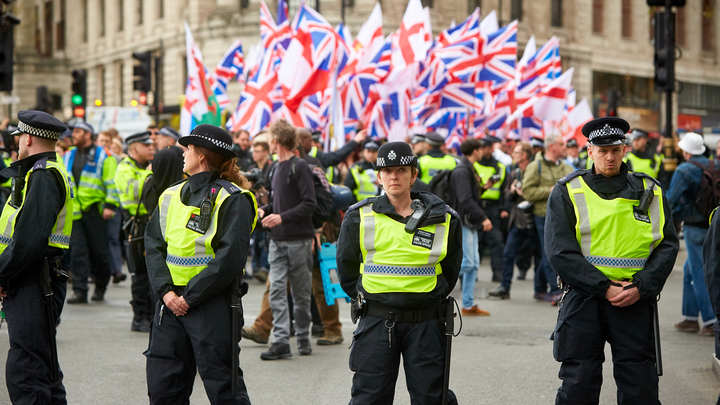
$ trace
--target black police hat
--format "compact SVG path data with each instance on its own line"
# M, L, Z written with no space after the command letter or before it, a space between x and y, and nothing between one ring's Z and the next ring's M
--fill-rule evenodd
M567 141L566 146L569 147L578 147L578 144L576 140L575 139L571 139Z
M177 141L180 137L180 134L172 128L167 126L162 128L158 131L159 136L160 135L161 135L173 138Z
M228 132L219 127L207 124L201 124L194 128L189 135L180 137L178 142L183 146L194 145L203 147L220 154L229 159L235 157L232 148L233 144L232 139Z
M605 117L592 120L584 125L581 132L587 137L590 144L598 146L617 145L625 144L626 138L625 134L630 130L628 122L618 117Z
M143 131L145 132L136 133L131 135L124 139L127 146L128 145L135 143L153 144L153 142L150 137L150 132L148 131Z
M72 129L78 128L88 132L94 136L95 132L93 126L85 121L80 119L79 119L75 121L74 121L70 124L69 124Z
M391 142L383 144L379 149L376 165L378 169L387 167L400 166L416 166L417 162L417 158L413 153L410 145L404 142Z
M648 132L638 128L636 128L631 131L630 137L632 141L638 138L643 137L648 138L649 136Z
M16 130L12 132L12 135L28 134L34 136L47 139L56 140L60 137L67 128L65 124L50 114L42 111L34 110L23 110L18 113L18 125Z
M445 140L441 135L435 132L430 132L425 135L426 141L429 145L434 146L440 146L444 144Z
M377 151L379 149L379 145L375 142L373 141L369 141L365 143L363 147L365 149Z
M313 130L311 133L311 135L313 142L320 142L322 134L322 132L318 130Z
M415 134L411 139L410 143L414 145L421 142L426 142L426 140L425 135L421 134Z

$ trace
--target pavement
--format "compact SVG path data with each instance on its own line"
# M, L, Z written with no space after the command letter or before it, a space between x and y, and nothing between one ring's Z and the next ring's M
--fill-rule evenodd
M490 270L486 259L481 268L476 289L477 305L491 312L491 317L463 318L462 334L453 341L451 385L461 404L552 404L560 381L557 376L559 364L552 359L552 343L548 339L557 318L557 308L532 300L532 279L513 282L512 299L503 301L484 298L495 283L490 282ZM141 404L148 402L143 351L147 348L148 335L130 331L131 313L129 305L130 286L128 281L109 287L106 303L81 306L65 306L58 332L58 348L69 403L81 405ZM342 302L340 315L346 342L335 346L313 346L312 356L298 356L294 340L290 342L294 355L291 359L267 362L258 359L265 346L242 340L241 364L253 404L346 404L349 400L352 375L348 368L348 358L353 326L349 319L349 306ZM680 319L682 284L682 266L685 256L683 250L666 285L659 303L663 357L665 374L660 379L660 399L664 404L701 405L715 403L720 389L720 381L713 373L713 339L674 331L673 324ZM606 360L600 404L615 404L616 388L612 377L611 352L606 345ZM250 291L244 300L246 324L250 324L259 310L264 285L252 280ZM197 377L190 404L209 404L200 377ZM410 404L402 371L396 386L395 404ZM7 327L0 329L0 364L5 364L8 348ZM9 404L5 381L0 377L0 404ZM459 298L459 288L453 294Z

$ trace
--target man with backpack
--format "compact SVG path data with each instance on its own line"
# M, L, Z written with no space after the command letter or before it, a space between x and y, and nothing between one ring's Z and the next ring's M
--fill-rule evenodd
M702 137L696 133L687 133L678 144L686 161L679 165L674 174L666 197L671 205L674 220L683 220L684 237L687 251L687 259L684 265L682 309L683 320L674 326L679 331L689 333L697 333L703 336L713 336L713 326L717 320L712 307L704 277L702 249L707 232L710 212L718 202L716 189L720 186L720 165L707 159L703 154L706 149ZM702 318L701 325L698 325L698 313Z
M464 141L460 147L463 156L460 162L450 175L449 189L453 208L457 210L462 222L462 234L463 256L460 271L460 275L462 291L462 314L473 316L488 316L489 312L481 309L474 305L474 291L478 268L480 264L478 245L478 231L489 232L494 227L481 205L479 197L481 181L473 166L483 155L481 141L473 137Z

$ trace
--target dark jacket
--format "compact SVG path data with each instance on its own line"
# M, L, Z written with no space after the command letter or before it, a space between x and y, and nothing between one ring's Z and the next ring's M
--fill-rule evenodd
M337 264L342 288L351 297L356 297L358 289L363 291L361 277L359 271L362 258L359 241L359 230L360 222L359 207L368 202L372 202L374 211L386 215L399 222L406 223L408 219L399 216L385 195L368 199L351 207L348 211L343 221L337 245ZM412 309L422 308L437 304L451 292L456 284L462 259L462 245L461 226L457 217L453 216L450 223L447 256L441 261L442 273L434 290L427 293L395 293L369 294L363 290L366 300L398 308ZM443 201L433 194L429 193L410 193L413 199L419 198L430 211L421 226L436 224L445 220L445 214L449 208Z
M247 259L253 217L256 213L250 199L242 193L234 193L226 199L218 211L217 230L211 244L216 257L208 264L207 268L189 280L187 286L181 294L191 308L218 294L229 293L233 282L236 277L242 276L243 266ZM173 288L172 278L165 261L167 253L167 245L161 232L158 209L155 209L145 232L146 262L150 284L153 291L160 299ZM204 199L208 197L212 186L218 175L213 172L203 172L190 177L182 188L180 198L184 204L199 207Z
M705 240L703 247L703 263L705 275L705 279L711 303L716 314L720 314L720 216L717 211L712 217L712 221Z
M277 162L271 173L270 204L262 206L266 216L272 213L279 214L282 218L282 223L269 230L272 241L288 241L310 239L314 238L314 229L312 219L312 214L316 203L316 199L312 172L307 162L296 157L290 159Z
M620 175L608 178L588 170L577 171L558 182L551 192L547 205L545 229L545 250L549 263L565 283L585 295L599 297L604 297L610 281L603 273L585 259L576 237L576 217L565 183L579 174L592 190L605 199L623 198L639 200L644 190L642 178L629 173L624 163ZM633 283L637 285L642 298L656 297L660 292L672 269L679 249L678 239L667 202L663 196L665 223L663 230L664 238L651 254L642 270L633 275ZM632 226L632 222L624 225ZM647 176L648 181L653 181Z
M509 227L515 226L520 229L529 229L534 228L534 223L532 210L532 206L527 210L520 209L517 205L527 200L516 192L512 191L510 185L516 182L521 190L524 171L513 164L509 169L507 180L508 186L505 188L504 193L506 203L510 206Z
M52 170L36 170L29 176L24 205L17 215L12 241L0 256L0 287L7 291L26 280L39 278L43 258L62 255L62 249L48 246L48 239L65 199L65 190L61 179ZM56 152L46 152L33 155L13 163L9 168L3 169L3 175L14 178L13 180L20 189L27 173L37 161L44 159L56 161ZM68 221L72 214L72 207L67 207Z
M456 209L462 220L463 225L476 229L481 228L481 224L487 217L478 197L479 191L478 177L471 162L464 156L451 174L450 179L450 183L453 194L452 206Z
M708 228L708 218L699 212L695 205L695 200L699 191L702 178L702 169L688 162L684 162L678 166L673 175L667 195L667 198L672 206L672 211L675 219L684 221L686 225L690 225L704 228ZM704 166L713 163L703 156L699 156L690 157L690 161L699 163Z
M359 145L356 141L351 140L342 147L336 151L330 152L325 152L318 150L315 158L318 159L321 164L323 169L327 168L327 167L336 165L346 159Z

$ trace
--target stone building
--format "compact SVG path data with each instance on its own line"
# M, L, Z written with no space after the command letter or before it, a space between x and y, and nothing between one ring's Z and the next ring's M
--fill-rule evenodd
M246 54L259 39L259 0L24 0L13 3L12 10L22 21L15 31L15 84L13 92L21 101L12 110L34 106L37 86L46 86L59 109L56 114L70 116L71 74L72 69L88 69L88 105L96 99L109 106L126 106L139 95L132 88L133 51L151 51L161 59L160 101L165 111L176 112L186 81L184 23L188 23L208 67L214 66L234 40L242 39ZM657 132L661 127L662 98L653 88L652 12L643 0L422 0L430 8L433 28L436 32L464 19L476 7L480 7L483 15L496 9L501 23L519 19L519 54L530 36L534 35L539 46L553 36L559 37L564 69L575 67L574 85L579 98L587 97L597 114L604 114L610 92L617 92L619 110L636 124ZM718 0L689 0L686 7L677 11L677 42L682 56L675 71L682 90L674 100L680 127L709 130L720 127L720 73L718 57L720 38L720 17ZM354 35L370 13L375 0L307 0L333 24L341 22L341 1L345 2L345 20ZM396 29L406 6L406 0L381 0L386 35ZM229 91L232 101L239 95L239 87L235 84ZM300 0L289 0L291 17ZM270 10L276 10L276 0L267 0ZM0 118L9 110L0 107Z

